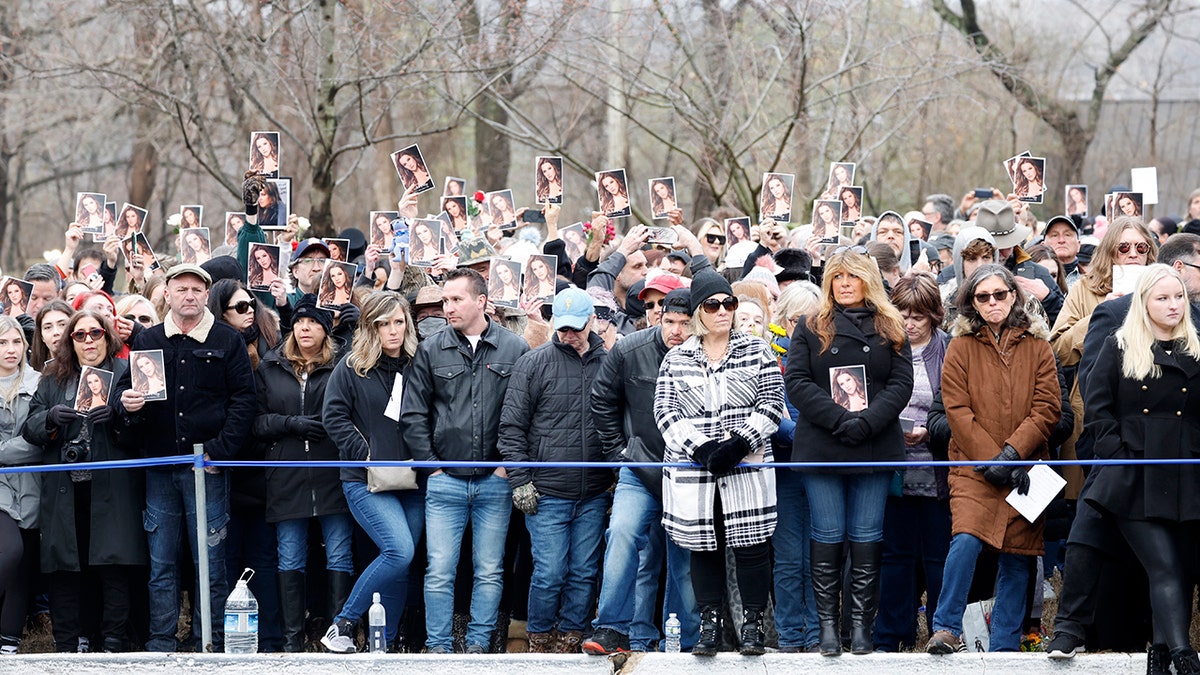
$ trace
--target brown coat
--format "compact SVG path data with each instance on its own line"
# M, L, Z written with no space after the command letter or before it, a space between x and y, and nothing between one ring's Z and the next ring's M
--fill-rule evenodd
M949 447L950 461L992 460L1009 443L1027 460L1045 459L1048 453L1047 441L1061 414L1061 395L1053 352L1046 339L1047 329L1039 319L1030 329L1013 334L1011 328L1003 337L1003 349L997 345L986 328L972 334L966 320L960 316L946 354L941 388L952 435ZM970 466L952 468L949 478L953 534L966 533L978 537L987 547L1007 553L1037 556L1043 552L1042 518L1031 524L1004 501L1010 489L993 486Z

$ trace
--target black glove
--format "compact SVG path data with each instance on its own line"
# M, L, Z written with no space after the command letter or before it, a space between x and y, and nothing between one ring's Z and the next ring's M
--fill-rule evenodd
M865 441L870 435L870 428L865 419L857 415L852 415L843 420L833 431L833 435L843 442L848 445L858 445Z
M360 311L358 307L350 302L338 308L338 327L345 326L356 326L360 316Z
M111 406L107 405L102 405L89 410L87 414L87 418L93 425L105 423L109 421L113 418L113 410Z
M247 172L242 185L243 201L246 215L257 215L259 194L265 187L265 178L255 172Z
M1009 483L1016 492L1021 495L1027 495L1030 488L1030 478L1028 472L1022 467L1012 467L1012 472Z
M706 468L710 465L712 458L719 446L719 442L715 440L711 440L693 449L692 455L695 462Z
M324 439L327 434L323 423L318 416L304 416L295 418L299 420L299 428L298 435L309 441L318 441Z
M52 431L57 428L65 427L78 419L79 415L72 407L64 404L58 404L48 410L46 418L46 427L48 431Z
M710 458L706 466L710 472L716 476L722 476L733 470L750 452L750 445L746 440L735 434L731 434L730 438L719 443Z
M998 487L1006 487L1012 485L1013 475L1018 467L989 465L975 467L975 472L982 473L985 480ZM994 457L992 461L1017 461L1021 459L1017 450L1010 445L1006 444L1000 453ZM1028 477L1027 472L1024 477L1025 491L1028 492Z

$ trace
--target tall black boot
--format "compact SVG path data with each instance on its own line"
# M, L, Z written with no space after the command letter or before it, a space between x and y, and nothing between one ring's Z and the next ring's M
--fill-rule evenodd
M823 656L837 656L841 654L841 646L838 625L839 607L841 591L843 543L827 544L812 540L810 544L811 572L813 581L814 594L819 621L819 650Z
M1200 675L1200 657L1198 657L1197 652L1189 647L1185 647L1170 650L1171 660L1175 667L1175 671L1176 675Z
M879 601L879 580L882 552L882 542L856 543L850 542L851 567L850 577L851 649L852 653L858 655L869 654L874 651L872 634Z
M304 651L304 630L306 610L306 596L305 573L301 571L279 571L276 576L281 609L283 633L283 652L295 653Z
M353 588L353 578L350 573L333 571L328 571L328 576L330 611L334 617L339 616ZM350 621L358 622L361 617L348 617Z
M1166 644L1152 644L1148 647L1147 654L1147 675L1170 675L1171 658L1171 654Z
M692 650L692 654L696 656L715 656L720 647L721 633L720 608L711 606L700 607L700 622L699 637Z

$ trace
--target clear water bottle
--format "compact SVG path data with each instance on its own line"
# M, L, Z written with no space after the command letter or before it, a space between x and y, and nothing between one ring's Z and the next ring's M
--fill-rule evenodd
M665 624L665 652L670 653L677 653L681 652L681 623L676 613L671 612Z
M386 640L386 614L384 606L381 604L380 593L376 592L373 595L373 601L369 611L369 641L371 653L386 653L387 649Z
M258 652L258 602L248 587L248 581L254 576L254 570L247 568L236 583L235 587L226 600L224 619L224 652L232 654L252 654Z

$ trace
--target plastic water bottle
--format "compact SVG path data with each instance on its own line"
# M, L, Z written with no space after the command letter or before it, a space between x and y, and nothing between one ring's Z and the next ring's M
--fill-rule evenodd
M381 604L380 593L376 592L373 595L373 601L369 611L369 640L371 653L386 653L387 649L386 642L386 614L384 606Z
M681 623L676 613L670 613L665 625L665 652L670 653L677 653L681 652Z
M255 571L247 567L236 583L235 587L226 600L224 619L224 652L232 654L252 654L258 652L258 601L247 586Z

